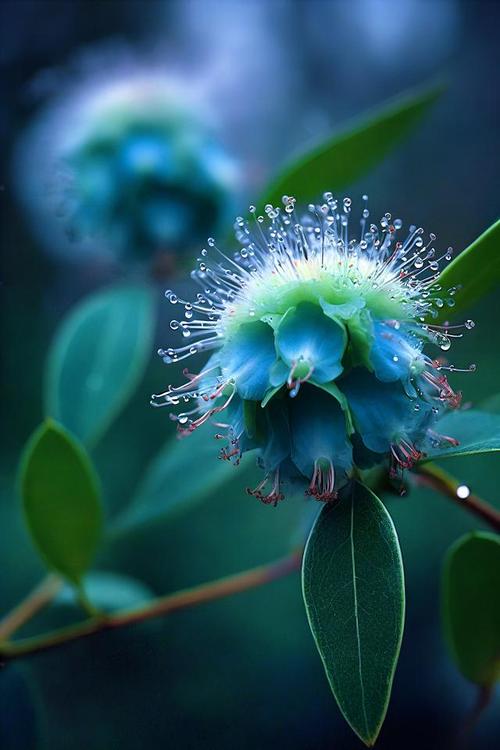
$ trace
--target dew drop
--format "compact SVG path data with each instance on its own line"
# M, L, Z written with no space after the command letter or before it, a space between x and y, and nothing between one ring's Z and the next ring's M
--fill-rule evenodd
M473 329L475 327L475 323L473 320L469 319L465 321L465 327L469 330Z

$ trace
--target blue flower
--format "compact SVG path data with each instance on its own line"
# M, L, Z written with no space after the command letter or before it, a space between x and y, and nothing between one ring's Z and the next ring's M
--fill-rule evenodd
M189 345L159 352L168 364L204 351L217 350L199 375L189 376L188 382L154 398L153 405L162 406L195 401L195 408L172 416L185 436L213 418L224 428L228 443L220 457L238 462L243 452L255 450L264 474L261 484L249 492L270 505L284 498L284 485L302 483L305 493L325 502L336 498L339 489L356 472L387 462L392 477L412 467L436 441L454 441L435 432L436 422L448 409L459 407L460 397L449 385L444 371L457 369L423 352L429 343L446 352L458 330L432 323L443 303L438 282L440 263L450 258L450 251L436 258L433 234L426 245L421 230L412 226L404 239L397 238L403 224L386 213L378 226L367 227L368 208L363 209L360 239L349 237L350 198L340 204L327 192L322 205L309 207L309 214L297 219L294 198L285 197L283 210L266 205L267 221L257 216L255 228L240 216L235 225L241 248L230 257L221 252L210 238L214 259L205 248L194 276L204 289L193 303L184 302L168 291L167 296L185 306L186 320L172 322L173 329L181 329Z
M157 73L145 71L131 76L112 74L104 81L86 78L85 83L63 92L54 106L44 111L23 146L20 171L23 176L23 197L40 209L47 196L45 182L50 183L50 198L60 225L84 247L85 252L104 252L108 255L144 259L158 252L179 253L199 243L229 219L237 173L235 162L230 158L207 122L204 114L183 103L182 92L172 92L169 79ZM57 245L59 229L46 243Z

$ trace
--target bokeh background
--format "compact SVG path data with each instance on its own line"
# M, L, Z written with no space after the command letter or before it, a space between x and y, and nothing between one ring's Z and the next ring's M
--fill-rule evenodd
M374 212L390 211L437 234L443 247L463 248L498 217L498 162L500 5L496 2L447 0L227 1L167 2L8 0L2 4L0 52L3 78L1 195L2 453L0 467L0 605L5 612L44 575L24 527L14 484L18 458L26 439L42 418L42 378L46 353L57 326L74 304L102 285L143 274L138 258L110 253L105 243L63 232L48 189L46 200L33 199L32 182L44 165L44 146L36 128L64 129L67 103L75 96L105 86L111 76L136 70L159 72L175 82L174 95L207 123L234 169L225 211L244 207L284 161L398 92L443 75L448 85L445 94L415 132L349 192L354 196L367 192ZM145 748L266 750L279 746L300 750L361 747L335 707L306 623L298 577L115 634L106 634L0 671L0 748L8 750L92 750ZM420 489L403 498L386 498L400 535L407 576L407 624L391 705L378 747L445 747L474 700L474 689L458 674L445 649L439 624L439 582L442 557L449 544L472 525L466 513L429 492ZM298 500L268 509L245 495L238 474L224 490L176 519L117 538L98 560L99 569L129 574L157 595L272 559L287 551L303 510ZM174 433L166 414L148 408L149 395L172 377L153 351L168 341L169 310L161 289L181 281L195 251L188 229L175 252L155 260L160 321L148 371L124 413L92 453L103 479L108 516L125 507L147 463ZM476 362L478 373L453 379L474 404L498 391L499 298L493 295L470 313L477 325L454 349L455 364ZM490 456L448 461L446 469L498 505L498 459ZM500 729L498 696L474 735L474 748L491 748ZM44 614L36 629L59 622ZM48 180L56 185L63 177L55 167Z

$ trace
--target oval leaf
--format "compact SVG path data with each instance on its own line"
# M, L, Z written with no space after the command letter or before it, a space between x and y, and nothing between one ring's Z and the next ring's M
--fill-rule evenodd
M366 118L308 151L285 168L264 192L264 196L259 202L260 207L269 202L280 206L283 194L293 195L300 202L315 200L327 189L334 191L343 189L379 162L421 119L434 103L442 91L442 86L435 86L419 91L414 91L401 96L374 113L371 117Z
M439 279L440 286L444 289L455 287L459 288L455 298L455 305L452 313L444 308L440 310L436 321L442 321L465 310L478 301L489 292L498 287L500 280L500 219L455 258L441 273Z
M20 476L21 493L26 521L33 540L41 555L49 567L54 569L75 585L79 585L83 574L91 564L102 530L102 512L97 477L88 456L76 440L60 426L48 420L36 431L25 448L21 463Z
M124 406L143 374L151 354L154 319L153 293L148 287L139 286L109 289L87 298L70 313L57 333L48 356L45 383L45 413L60 422L86 444L92 444L102 435Z
M451 437L459 441L458 445L454 446L443 441L437 446L428 450L426 456L423 461L481 453L496 452L500 450L500 415L476 410L464 410L451 412L438 421L434 429L437 434Z
M117 533L125 532L147 523L160 521L190 508L195 504L200 503L228 482L237 478L243 483L250 483L254 458L247 454L237 468L218 458L220 447L210 431L200 429L185 438L170 440L152 461L141 483L131 504L113 523L113 531Z
M404 621L404 585L402 561L395 528L383 504L367 487L355 482L342 493L340 502L326 505L314 525L305 549L303 568L303 592L310 626L323 662L328 680L341 711L352 728L368 746L375 742L386 713L402 637Z
M442 611L445 636L455 662L466 678L481 685L491 686L500 676L500 536L486 532L473 532L459 539L450 549L445 560L442 593Z

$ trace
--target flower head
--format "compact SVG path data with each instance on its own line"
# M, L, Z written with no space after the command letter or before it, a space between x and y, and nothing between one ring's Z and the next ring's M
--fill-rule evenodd
M181 408L171 415L184 436L210 421L217 426L217 437L227 441L220 457L237 462L244 451L256 449L264 475L261 484L250 492L266 503L276 504L284 495L286 483L303 483L306 494L323 501L335 499L338 489L354 471L387 461L392 477L412 467L431 445L442 442L455 443L452 437L438 435L434 429L439 416L460 404L460 395L451 390L445 372L456 369L440 356L432 358L423 350L430 343L447 352L453 339L475 324L469 320L462 326L437 325L434 321L443 305L453 306L456 289L443 290L439 284L440 266L451 258L451 248L439 255L434 246L434 234L425 239L423 229L411 226L401 238L402 222L385 213L378 224L371 224L365 195L358 239L350 236L351 199L345 198L340 204L331 193L325 193L323 205L310 205L305 215L297 216L294 198L284 196L282 209L267 204L264 217L255 215L250 222L239 216L235 226L240 249L228 256L210 239L192 276L203 287L194 302L182 302L171 290L166 293L171 303L184 308L184 319L171 321L171 329L181 331L187 345L159 351L166 363L177 362L200 352L214 351L199 375L184 370L187 382L153 397L153 405Z
M103 79L101 70L66 88L43 112L20 146L20 191L29 208L40 212L48 196L59 225L47 240L48 246L67 246L57 236L62 231L70 239L78 239L79 249L88 252L108 252L111 256L148 257L157 252L178 253L201 241L228 219L232 193L237 184L237 167L217 138L208 113L189 100L185 91L166 75L152 69L118 70Z

